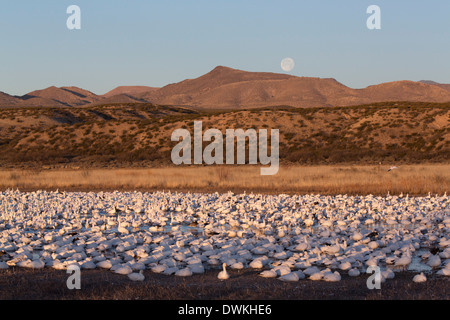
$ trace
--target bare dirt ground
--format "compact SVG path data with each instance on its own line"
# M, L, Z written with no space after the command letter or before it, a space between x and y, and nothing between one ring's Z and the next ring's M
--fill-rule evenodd
M340 282L313 281L306 279L289 283L274 279L269 279L258 277L259 270L229 271L230 279L223 281L217 279L218 270L209 270L204 274L187 277L168 276L144 271L145 278L144 282L133 282L125 276L102 270L81 270L81 289L68 290L66 282L70 274L52 269L33 270L18 268L12 268L7 270L0 270L0 299L5 300L113 300L450 300L450 283L449 278L433 275L427 275L428 279L426 283L415 283L411 280L416 273L406 272L396 273L395 278L382 283L380 290L367 288L366 282L369 275L363 275L353 278L343 274Z

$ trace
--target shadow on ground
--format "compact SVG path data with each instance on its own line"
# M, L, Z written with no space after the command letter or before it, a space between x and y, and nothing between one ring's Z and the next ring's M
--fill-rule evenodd
M133 282L125 276L102 270L81 270L81 290L68 290L66 282L70 274L63 271L48 269L32 270L19 268L13 268L0 271L0 299L26 299L41 300L48 299L57 300L61 299L118 300L142 299L161 300L305 300L346 300L355 299L376 300L380 299L385 300L397 299L412 300L420 299L449 300L449 278L432 275L428 275L428 281L424 283L415 283L411 280L415 274L408 272L396 273L395 278L382 283L380 290L368 290L366 283L369 274L354 278L343 274L340 282L313 281L306 279L289 283L274 279L269 279L258 277L259 270L229 271L230 279L223 281L217 279L218 270L209 270L204 274L185 277L168 276L154 273L148 270L144 272L145 278L144 282Z

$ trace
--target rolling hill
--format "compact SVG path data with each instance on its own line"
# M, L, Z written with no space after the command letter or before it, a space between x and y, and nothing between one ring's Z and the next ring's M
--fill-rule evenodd
M58 88L54 86L42 90L38 90L28 93L20 98L25 102L21 103L25 105L29 105L54 106L77 106L84 105L88 103L91 103L100 99L97 95L89 91L75 87L64 87Z
M280 162L287 164L377 163L382 162L398 163L448 162L450 151L450 103L390 102L347 107L296 108L282 107L253 108L242 110L203 111L194 109L156 105L148 103L135 103L77 108L69 107L37 108L0 108L0 167L31 167L40 165L111 166L115 167L140 166L158 166L171 165L171 150L177 143L171 140L172 131L180 127L193 132L194 121L202 121L204 131L210 128L219 129L224 135L228 128L280 129Z
M16 106L20 104L21 102L21 100L17 98L6 93L0 91L0 106L9 107Z

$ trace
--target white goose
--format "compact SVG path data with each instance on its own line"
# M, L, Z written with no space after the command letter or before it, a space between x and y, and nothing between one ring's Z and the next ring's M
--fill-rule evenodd
M193 273L192 272L190 269L191 268L186 268L178 270L175 274L176 276L187 277L192 276Z
M414 276L413 281L414 282L418 283L422 283L427 281L427 279L423 272L419 274Z
M229 279L229 275L227 271L226 270L226 263L223 263L222 268L223 266L223 270L218 274L218 279L222 280L226 280Z
M279 280L287 282L294 282L299 281L299 277L297 273L295 272L291 272L289 273L284 275L280 277L279 276Z
M120 266L116 269L114 271L115 273L124 275L128 275L132 273L132 269L127 265L123 266Z
M334 273L330 272L324 274L323 279L328 282L337 282L341 280L341 276L336 270Z
M401 257L396 260L394 265L397 267L402 267L405 269L408 267L412 260L411 255L408 249Z
M122 222L119 219L118 227L117 229L119 233L124 234L129 234L129 230L125 227L124 227Z
M428 259L428 265L433 268L436 268L440 266L441 264L441 260L439 255L438 254L436 255L430 255L430 257Z
M266 270L262 271L259 275L262 277L267 278L273 278L277 277L277 272L272 269L268 270Z
M143 272L142 270L138 273L132 273L128 274L128 278L133 281L143 281L145 278L144 274L143 276Z

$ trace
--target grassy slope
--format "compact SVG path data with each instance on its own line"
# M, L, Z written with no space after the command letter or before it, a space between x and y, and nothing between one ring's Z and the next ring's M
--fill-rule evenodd
M4 167L64 164L95 166L112 166L125 167L132 165L170 165L170 151L177 142L171 142L170 137L173 129L186 128L192 132L194 120L203 121L203 129L216 128L224 132L228 128L280 129L280 157L282 163L311 164L352 163L372 163L387 162L406 163L429 162L448 162L450 151L450 104L394 102L350 107L316 108L293 108L285 107L231 111L209 111L144 104L104 105L95 107L65 108L16 108L0 109L0 165Z

